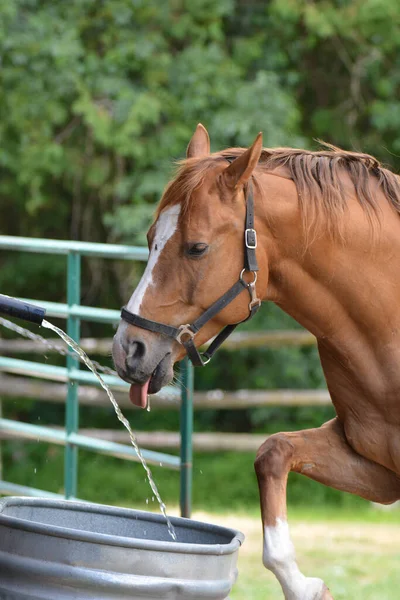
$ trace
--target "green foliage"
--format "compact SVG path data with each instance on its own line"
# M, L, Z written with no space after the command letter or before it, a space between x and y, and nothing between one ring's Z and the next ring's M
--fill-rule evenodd
M242 40L239 34L230 39L225 29L225 20L236 8L231 1L213 3L206 0L158 3L123 0L59 3L19 0L11 7L4 5L0 8L0 51L2 59L2 96L0 102L1 178L0 195L11 197L24 221L15 223L14 233L19 233L34 223L32 234L82 237L85 220L96 226L89 233L91 238L115 237L133 240L138 233L137 206L157 201L168 177L171 158L181 156L195 124L200 118L210 126L216 147L234 143L248 144L261 126L273 144L292 141L300 114L289 93L282 88L277 73L255 65L256 41ZM53 223L54 210L60 223ZM107 232L100 227L105 221Z
M272 0L269 10L275 32L280 34L280 42L288 48L286 68L289 72L295 72L299 78L296 96L302 107L304 134L348 147L370 152L398 170L400 165L399 158L391 153L399 153L400 143L399 125L400 43L399 31L400 23L400 8L397 0L357 0L350 2L338 0L327 0L317 3L310 3L305 0Z

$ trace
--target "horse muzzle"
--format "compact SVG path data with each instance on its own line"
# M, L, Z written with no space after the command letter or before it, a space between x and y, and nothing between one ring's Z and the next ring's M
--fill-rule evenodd
M129 325L121 324L114 338L112 352L114 363L119 376L126 382L131 384L130 393L130 398L133 404L143 407L147 405L147 394L154 394L173 379L173 368L172 345L170 340L156 334L143 335L131 333Z

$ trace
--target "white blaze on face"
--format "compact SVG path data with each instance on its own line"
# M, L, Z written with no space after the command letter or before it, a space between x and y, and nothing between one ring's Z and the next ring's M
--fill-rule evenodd
M179 204L170 207L161 212L156 224L156 229L147 265L144 273L126 308L132 313L140 315L140 309L145 294L147 290L153 283L152 274L159 258L169 239L172 237L176 230L181 207Z
M298 568L295 557L295 550L290 535L287 521L279 518L277 518L275 526L268 526L264 527L264 538L263 561L265 567L273 572L281 584L285 596L285 600L318 600L323 597L325 586L324 582L320 579L316 578L305 577Z

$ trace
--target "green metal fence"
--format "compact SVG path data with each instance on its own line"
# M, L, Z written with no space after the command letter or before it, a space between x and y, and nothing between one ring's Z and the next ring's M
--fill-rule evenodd
M65 446L64 497L70 499L78 497L77 481L78 477L78 449L82 448L132 461L139 461L136 453L132 446L100 440L79 434L79 408L78 395L80 383L99 385L97 380L92 373L80 369L79 361L72 356L67 356L66 368L6 357L0 357L0 371L59 381L67 381L67 391L65 421L65 429L61 431L53 428L18 422L0 417L0 429L7 432L20 439L36 439ZM120 316L119 311L85 306L81 305L81 256L129 260L147 261L148 251L144 248L127 246L7 236L0 236L0 250L66 255L67 261L67 303L44 302L28 298L24 299L38 304L46 309L48 317L66 318L68 335L79 343L81 320L93 321L112 324L118 323ZM143 449L143 455L148 463L159 465L180 470L180 503L182 516L190 517L191 509L192 475L193 384L193 366L185 359L182 364L181 373L181 416L180 420L181 440L181 448L180 457ZM0 494L14 494L36 496L59 496L45 491L0 480ZM114 389L124 389L128 391L129 386L117 377L110 375L103 375L104 381ZM174 389L168 390L172 394L179 394L179 390Z

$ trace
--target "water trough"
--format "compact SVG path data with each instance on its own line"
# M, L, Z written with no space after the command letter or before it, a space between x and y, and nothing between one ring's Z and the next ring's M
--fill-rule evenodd
M181 518L171 518L179 541L174 542L169 535L165 519L162 515L139 511L78 502L37 498L6 498L0 500L0 598L10 600L155 600L226 600L237 577L236 563L239 548L244 538L242 534L234 530Z

